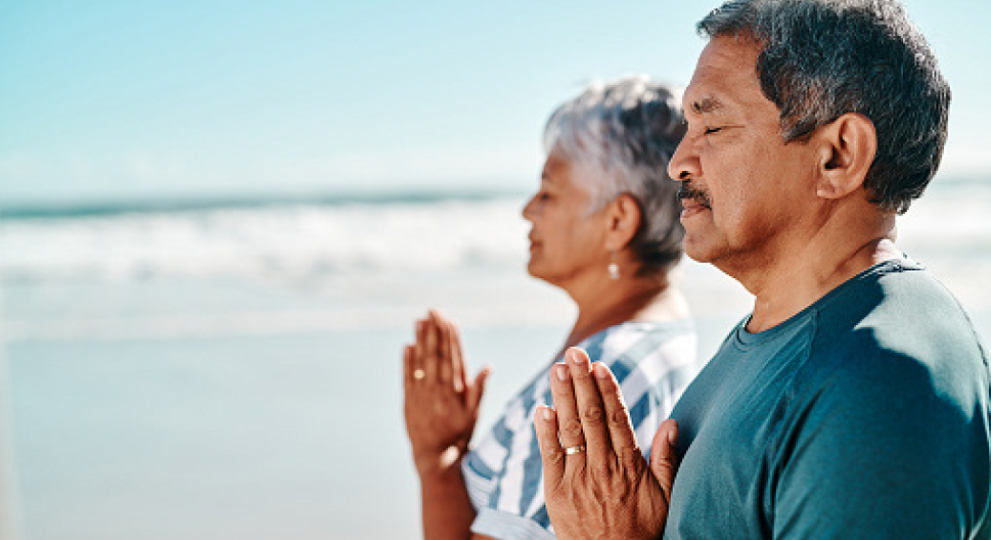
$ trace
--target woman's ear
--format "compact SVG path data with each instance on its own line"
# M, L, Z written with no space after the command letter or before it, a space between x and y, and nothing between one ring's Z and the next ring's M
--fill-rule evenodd
M622 193L606 206L605 215L607 230L605 236L605 248L610 251L618 251L626 247L632 240L640 227L642 216L640 206L633 196L627 193Z
M840 199L861 188L877 151L877 139L874 124L864 115L857 113L847 113L818 130L813 139L818 146L817 150L819 159L817 165L816 196L826 199Z

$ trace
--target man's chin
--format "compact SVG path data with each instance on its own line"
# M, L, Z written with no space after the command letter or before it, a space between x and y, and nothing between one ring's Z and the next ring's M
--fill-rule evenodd
M715 259L715 253L711 246L705 244L701 239L693 238L686 234L684 241L684 252L686 256L694 261L701 263L712 263Z
M704 253L698 254L694 254L686 251L685 254L688 258L696 262L706 264L711 263L713 259L705 254Z

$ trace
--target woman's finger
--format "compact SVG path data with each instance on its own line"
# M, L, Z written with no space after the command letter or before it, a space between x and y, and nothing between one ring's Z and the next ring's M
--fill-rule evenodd
M620 386L614 376L606 365L601 363L595 363L593 367L593 374L602 398L606 421L610 438L615 455L621 459L626 466L633 466L632 460L643 460L643 455L638 447L629 413L623 398Z
M416 321L415 326L415 333L416 339L413 346L411 362L413 381L417 383L424 382L426 374L426 364L425 360L426 352L426 322L421 319Z
M414 367L413 363L414 361L414 346L410 345L405 345L403 349L403 370L404 392L407 396L414 381L413 377Z
M471 413L473 418L477 420L480 408L480 404L484 391L486 382L492 370L490 366L484 366L476 377L474 383L466 389L465 396L466 405Z
M458 327L453 321L449 321L450 331L450 347L453 371L452 372L452 379L455 391L461 393L467 388L467 378L465 365L460 342L460 333Z
M417 363L420 363L422 368L422 359L426 352L425 349L425 321L422 319L418 319L415 323L415 353L417 357Z
M424 355L421 360L424 362L425 380L429 383L436 382L438 377L438 365L439 361L437 353L438 331L437 327L432 317L428 317L424 322Z
M605 463L613 457L611 443L605 420L605 413L602 398L592 373L589 359L585 351L575 346L566 351L565 357L571 373L578 413L581 423L581 429L583 433L589 462L597 464Z
M438 378L444 388L449 388L452 383L452 377L453 369L450 342L450 327L449 322L436 311L431 310L430 315L437 330L437 347L436 354L438 361Z

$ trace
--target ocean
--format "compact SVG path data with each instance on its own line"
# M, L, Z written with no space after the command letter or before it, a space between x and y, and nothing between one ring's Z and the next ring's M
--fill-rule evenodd
M484 400L480 430L491 424L502 403L558 350L575 312L564 293L530 278L525 273L527 226L519 214L527 195L509 192L422 192L255 201L243 200L0 208L0 336L6 361L5 426L7 437L7 509L25 540L204 539L347 539L419 536L418 491L402 423L400 351L412 336L412 322L430 307L438 307L461 324L471 371L489 363L496 367ZM931 269L964 304L986 344L991 335L991 180L939 180L901 221L899 247ZM701 354L711 356L730 327L748 312L751 298L739 285L709 266L685 261L677 277L697 317Z

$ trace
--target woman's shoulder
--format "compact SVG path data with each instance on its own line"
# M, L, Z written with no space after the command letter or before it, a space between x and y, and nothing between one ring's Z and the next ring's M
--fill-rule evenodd
M581 345L588 353L592 360L605 363L611 368L622 365L643 368L652 366L661 369L694 364L696 360L697 338L693 324L689 318L665 321L629 321L612 326L590 337Z

